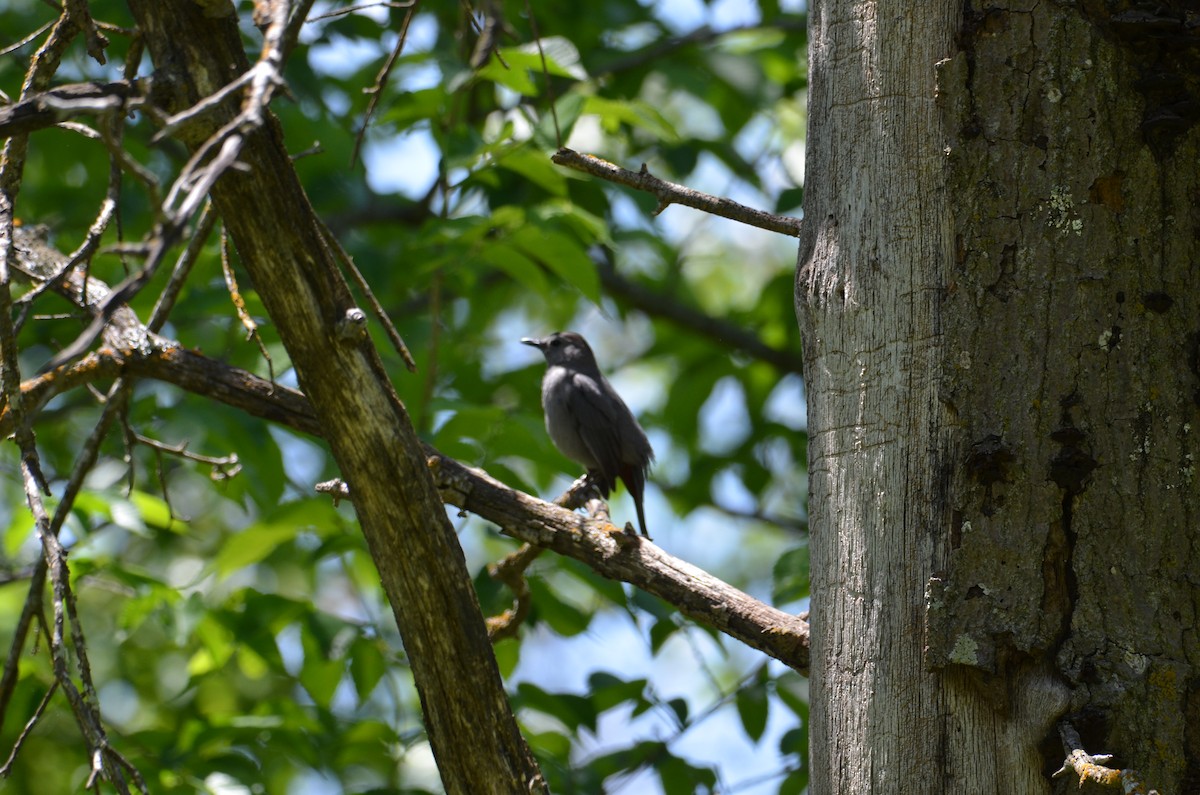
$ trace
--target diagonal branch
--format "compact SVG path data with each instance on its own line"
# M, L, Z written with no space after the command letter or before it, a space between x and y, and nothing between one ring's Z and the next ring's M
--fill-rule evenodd
M690 618L721 631L781 661L806 675L808 667L808 624L804 620L763 603L702 570L665 552L647 539L625 535L610 524L589 520L575 513L510 488L479 470L470 469L447 457L436 455L429 458L439 487L447 502L498 524L504 533L584 562L602 576L629 583L665 600Z
M592 155L582 154L567 148L561 148L550 158L554 163L613 182L650 193L658 199L659 205L655 212L656 216L672 204L679 204L770 231L799 238L802 224L800 219L772 214L745 206L730 199L711 195L653 176L644 162L639 171L634 172Z
M145 97L145 82L123 80L107 83L96 82L62 85L44 92L29 95L12 104L0 108L0 137L23 135L66 121L80 115L101 114L132 109L141 105Z
M721 345L739 350L747 355L770 364L781 371L802 374L803 360L798 352L773 347L765 343L758 335L735 323L708 314L683 303L675 297L645 287L621 275L608 257L596 259L596 267L601 283L611 295L625 300L632 306L652 317L659 317L670 321L682 328L688 329Z

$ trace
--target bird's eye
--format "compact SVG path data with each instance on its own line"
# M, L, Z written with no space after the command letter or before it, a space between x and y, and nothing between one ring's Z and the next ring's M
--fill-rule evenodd
M557 347L561 345L561 340L557 338L553 338L550 343L551 347Z

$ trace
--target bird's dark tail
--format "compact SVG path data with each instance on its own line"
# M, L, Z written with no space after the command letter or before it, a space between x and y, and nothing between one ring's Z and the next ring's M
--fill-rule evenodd
M649 539L650 537L646 529L646 524L644 515L643 500L645 481L645 471L635 467L627 467L621 472L620 476L634 501L641 535Z

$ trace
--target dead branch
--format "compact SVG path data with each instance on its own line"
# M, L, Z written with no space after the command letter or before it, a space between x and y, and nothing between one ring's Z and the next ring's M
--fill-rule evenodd
M136 81L122 80L108 83L93 82L63 85L44 92L31 94L10 105L0 107L0 137L23 135L73 119L81 115L104 114L136 108L142 104L149 90L149 81Z
M1060 778L1072 772L1077 776L1081 790L1088 781L1108 790L1135 795L1158 795L1158 789L1148 789L1135 770L1106 767L1114 757L1110 754L1090 754L1082 749L1082 741L1078 733L1070 722L1064 720L1059 725L1059 732L1066 754L1062 767L1053 774L1053 778Z
M554 163L654 195L660 203L653 214L659 214L672 204L679 204L770 231L799 238L802 224L800 219L776 215L751 208L723 197L714 196L663 180L652 175L644 162L639 171L634 172L592 155L582 154L567 148L561 148L550 158Z

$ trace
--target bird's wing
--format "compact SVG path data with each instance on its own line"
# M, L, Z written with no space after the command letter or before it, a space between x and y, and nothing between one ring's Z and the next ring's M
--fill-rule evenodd
M611 389L606 392L600 382L585 374L577 373L573 375L574 389L567 391L570 416L576 419L580 438L591 453L611 489L622 466L622 441L620 432L621 412L628 410Z

